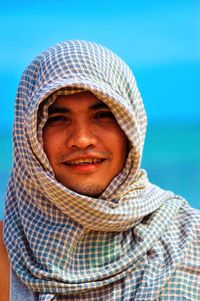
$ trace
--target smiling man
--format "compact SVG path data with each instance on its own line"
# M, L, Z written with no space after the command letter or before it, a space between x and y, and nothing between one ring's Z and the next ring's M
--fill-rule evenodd
M199 277L200 258L199 237L199 212L189 206L185 199L150 183L145 170L141 169L141 162L147 121L143 103L133 75L129 68L119 57L109 50L97 44L83 41L67 41L49 48L36 58L23 73L16 97L14 129L13 128L14 162L5 200L4 229L4 244L0 236L0 264L2 271L0 278L0 289L3 300L19 301L82 300L102 301L187 300L200 300Z
M56 100L49 108L49 116L44 128L43 133L44 149L55 174L57 180L70 189L78 193L85 195L98 197L105 189L111 181L122 169L125 163L128 151L128 141L126 136L119 126L115 118L110 109L106 105L90 92L87 91L69 96L59 96Z

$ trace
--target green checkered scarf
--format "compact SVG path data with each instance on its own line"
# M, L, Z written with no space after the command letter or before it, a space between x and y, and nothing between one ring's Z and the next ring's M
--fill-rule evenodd
M198 290L196 283L196 271L199 264L194 254L196 248L193 244L196 224L196 214L183 199L150 183L145 172L140 166L146 128L146 117L142 100L133 75L128 66L117 56L107 49L94 43L79 41L66 41L48 49L39 55L23 73L16 97L15 118L13 133L14 153L14 164L7 191L5 206L5 218L4 237L12 267L22 282L34 292L40 300L183 300L197 300ZM59 94L73 94L84 90L90 91L109 106L130 142L130 151L124 168L120 174L116 176L98 199L81 195L69 190L56 180L43 149L42 140L42 129L47 119L49 105L54 101ZM190 283L189 299L182 287L185 283ZM193 275L189 265L193 266Z

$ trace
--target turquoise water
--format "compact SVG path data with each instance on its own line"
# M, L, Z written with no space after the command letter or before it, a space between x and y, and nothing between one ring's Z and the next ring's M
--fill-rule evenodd
M200 209L200 124L179 124L175 125L162 123L156 123L149 125L144 151L142 166L147 170L151 182L155 183L166 189L171 190L185 197L193 207ZM0 162L0 220L3 216L4 197L12 163L11 131L5 131L0 133L0 139L1 143L0 154L1 161Z

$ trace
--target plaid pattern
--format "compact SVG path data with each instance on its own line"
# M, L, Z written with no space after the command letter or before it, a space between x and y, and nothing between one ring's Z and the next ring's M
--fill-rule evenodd
M50 48L37 57L23 73L16 97L15 118L13 133L14 153L14 164L7 191L5 204L4 237L12 266L18 277L33 291L39 294L39 301L62 300L138 300L200 300L200 293L198 285L199 262L200 256L197 235L197 225L199 225L199 213L189 207L185 200L148 182L146 171L140 169L141 158L146 128L146 116L142 100L132 73L126 64L108 49L94 43L79 41L67 41ZM118 122L130 141L131 149L124 169L110 184L98 200L75 193L56 181L42 146L42 130L47 118L48 107L55 99L58 94L72 94L88 89L108 105L115 115Z

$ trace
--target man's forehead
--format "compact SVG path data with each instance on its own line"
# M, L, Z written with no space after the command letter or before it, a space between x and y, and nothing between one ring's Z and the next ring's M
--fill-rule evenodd
M52 113L58 110L66 110L68 111L80 109L93 110L97 110L103 108L108 108L108 106L102 101L89 91L85 91L85 92L78 93L71 95L59 95L54 102L48 109L49 113Z

